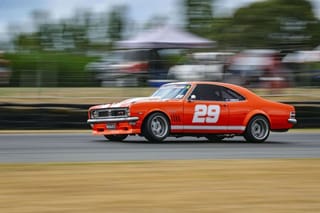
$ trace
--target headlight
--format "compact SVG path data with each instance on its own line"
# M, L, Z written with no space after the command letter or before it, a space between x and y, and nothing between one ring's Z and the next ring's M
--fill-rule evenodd
M93 110L92 112L91 110L91 118L96 118L100 115L99 114L97 110Z

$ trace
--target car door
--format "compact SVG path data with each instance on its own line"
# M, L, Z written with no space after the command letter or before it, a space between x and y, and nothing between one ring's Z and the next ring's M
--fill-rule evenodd
M227 128L229 116L228 103L222 100L221 91L221 87L216 85L208 84L198 84L190 94L188 98L184 103L183 131L185 133L206 133L210 134L219 133L227 133L228 126Z
M223 87L221 89L222 98L228 106L229 114L228 127L229 133L240 133L244 131L246 127L245 125L244 127L244 121L246 118L248 114L252 109L245 97L241 95L235 91L229 88Z

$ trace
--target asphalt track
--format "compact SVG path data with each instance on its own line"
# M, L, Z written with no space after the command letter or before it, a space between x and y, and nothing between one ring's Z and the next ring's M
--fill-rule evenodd
M218 159L245 159L268 158L320 158L320 132L315 131L311 133L272 133L266 143L248 143L244 141L242 137L237 137L221 142L209 142L204 138L194 138L190 137L180 138L169 138L163 143L148 143L144 138L136 136L130 136L123 142L107 142L102 136L94 136L89 133L41 134L0 134L0 163L19 163L42 162L82 162L105 161L128 161L151 160Z

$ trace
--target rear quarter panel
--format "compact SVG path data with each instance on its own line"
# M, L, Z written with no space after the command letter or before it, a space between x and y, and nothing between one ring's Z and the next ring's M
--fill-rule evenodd
M244 123L244 125L247 125L251 118L256 115L260 114L265 116L269 121L271 130L283 130L287 129L292 128L292 124L288 123L288 120L290 116L290 111L295 111L293 106L288 105L286 104L275 102L267 100L258 96L254 97L251 97L250 101L252 106L253 106Z
M290 112L291 112L295 111L294 107L289 105L275 102L267 101L266 100L266 104L263 108L263 110L267 113L270 118L270 124L271 130L277 130L288 129L293 127L293 125L288 122L288 120L290 117Z
M242 118L245 114L242 125L247 126L251 118L257 115L264 115L269 121L271 130L282 130L292 128L292 124L288 123L289 116L291 111L295 111L293 106L281 103L270 101L259 96L248 90L244 88L239 88L235 86L233 89L241 93L247 99L242 104L241 102L235 103L229 103L230 115L230 125L234 125L237 120Z

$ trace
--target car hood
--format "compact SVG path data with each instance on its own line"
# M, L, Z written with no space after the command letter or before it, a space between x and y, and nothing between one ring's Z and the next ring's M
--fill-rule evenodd
M154 102L160 102L165 101L161 99L156 97L140 97L138 98L133 98L127 99L117 103L113 103L107 104L97 105L90 108L90 109L94 109L111 108L128 107L133 104L136 103Z

